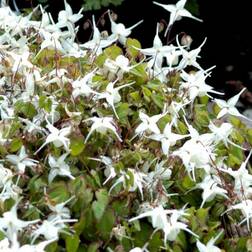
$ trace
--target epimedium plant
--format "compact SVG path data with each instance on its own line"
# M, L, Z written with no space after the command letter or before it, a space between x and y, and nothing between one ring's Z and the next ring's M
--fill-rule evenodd
M65 0L65 9L60 12L56 21L40 5L41 21L33 20L33 15L18 15L2 2L0 10L0 48L1 52L0 83L0 156L0 251L132 251L244 251L251 250L251 240L250 221L252 209L251 193L252 183L249 159L251 155L252 131L247 125L248 120L234 107L245 89L227 101L211 97L211 93L222 95L205 82L213 67L204 71L197 60L204 42L198 48L192 49L190 43L182 43L177 35L176 44L166 44L160 39L158 23L152 47L143 49L140 42L130 37L131 31L143 21L127 28L124 24L115 22L109 10L108 15L111 25L111 36L100 32L93 16L93 34L90 40L82 44L75 42L77 28L75 24L83 15L81 10L75 14ZM183 17L199 20L184 8L186 1L181 0L175 5L164 5L154 2L171 13L169 24L165 33L169 34L174 23Z
M83 6L87 11L90 10L98 10L105 7L108 7L109 5L114 6L118 6L122 4L123 2L123 0L83 0ZM35 2L32 0L27 0L31 2L31 5L38 3L41 4L51 4L49 3L53 1L47 0L36 0ZM20 11L20 9L21 7L19 2L15 0L8 0L11 1L16 11Z

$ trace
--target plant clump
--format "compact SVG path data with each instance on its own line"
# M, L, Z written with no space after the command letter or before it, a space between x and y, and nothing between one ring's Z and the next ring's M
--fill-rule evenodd
M99 30L93 16L93 34L91 39L84 43L76 43L77 28L74 24L83 17L82 10L75 14L65 0L65 9L60 12L56 21L40 5L41 20L34 19L32 14L20 15L12 11L3 1L0 10L0 222L0 251L118 251L205 251L242 251L251 250L252 176L249 161L251 155L252 131L247 125L248 119L239 112L235 106L245 89L227 101L219 98L213 98L210 94L223 95L205 82L213 67L205 70L199 64L200 51L206 40L196 48L191 49L191 43L182 45L178 35L172 43L165 44L160 37L158 23L152 47L143 49L140 42L129 37L133 29L143 21L129 27L115 21L108 10L108 18L111 23L111 34L106 36ZM200 21L184 8L186 1L181 0L175 5L160 5L172 14L166 32L168 39L173 23L185 16Z

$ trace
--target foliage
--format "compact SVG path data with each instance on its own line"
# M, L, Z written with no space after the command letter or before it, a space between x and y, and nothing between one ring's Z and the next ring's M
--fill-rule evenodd
M243 91L226 101L212 98L211 93L221 95L205 82L212 69L203 70L197 60L204 42L197 48L191 50L190 43L181 45L178 36L175 45L163 43L159 36L159 23L152 48L141 48L141 42L129 37L132 29L142 21L128 28L115 22L109 13L112 35L102 36L93 18L93 35L90 41L80 44L75 43L76 28L75 23L83 17L81 11L74 14L70 6L65 2L65 10L60 12L56 23L52 22L48 13L41 7L41 21L34 21L31 16L16 15L7 5L0 8L0 48L1 52L0 83L0 250L5 251L132 251L221 251L242 251L251 250L251 238L250 221L252 210L251 192L252 178L249 160L251 154L252 130L247 127L248 120L234 107ZM188 14L184 8L185 1L179 1L178 5L161 6L172 12L169 28L182 17L197 18Z
M104 7L109 7L107 6L112 5L117 6L122 4L123 0L84 0L84 9L87 10L96 10L100 9Z

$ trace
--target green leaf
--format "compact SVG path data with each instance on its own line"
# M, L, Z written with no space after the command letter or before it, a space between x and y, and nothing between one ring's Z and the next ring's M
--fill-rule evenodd
M93 242L95 243L91 243L88 247L87 252L95 252L100 251L98 249L100 246L99 242Z
M85 147L84 141L84 137L82 136L78 136L80 137L74 137L70 139L71 143L70 144L71 155L73 156L77 156L82 153Z
M9 151L11 152L15 152L19 150L22 146L23 144L21 139L17 138L16 138L12 140L10 144L10 148Z
M97 223L97 228L101 235L102 239L106 240L110 238L110 235L113 227L116 220L116 218L112 209L108 209L104 212L103 219L102 217L99 223Z
M161 109L163 109L164 105L164 96L159 94L156 94L152 93L151 97L154 103Z
M63 181L59 181L61 182L54 182L49 189L49 195L51 200L58 202L63 202L70 198L70 197L66 183Z
M192 180L191 179L187 174L186 177L185 175L182 181L182 187L187 190L188 190L194 187L195 186L195 182Z
M130 95L130 96L133 100L133 102L138 103L142 102L141 101L141 97L139 93L139 91L133 91L135 92L131 92Z
M109 199L107 191L104 189L100 189L95 193L97 200L92 203L92 208L94 215L97 220L100 220L103 215L108 203Z
M145 101L148 103L152 100L150 98L152 94L152 93L149 89L143 86L142 85L142 89Z
M33 104L29 102L26 103L22 101L17 101L15 104L15 113L20 114L22 115L20 116L25 116L26 118L31 119L37 114L37 112Z
M141 49L141 45L139 41L135 39L129 38L126 41L126 43L127 51L131 58L136 58L138 56L139 52L140 51L134 48L138 48Z
M135 233L134 238L135 236L135 240L134 245L139 247L143 247L144 245L149 239L153 231L151 225L150 225L147 223L141 222L141 229L140 231Z
M76 252L79 246L80 240L78 235L74 234L75 235L67 235L65 240L66 246L66 251L69 252Z
M105 55L113 60L115 60L117 57L118 56L123 54L123 52L121 48L115 45L114 45L112 46L111 46L105 49L104 52Z
M134 78L135 76L134 80L136 81L136 85L142 85L148 81L148 76L145 69L146 68L146 64L142 63L143 64L140 64L133 68L130 72L135 75Z
M123 1L124 0L84 0L84 4L83 6L85 11L96 10L98 10L102 8L103 7L107 7L111 4L116 6L120 5Z
M49 112L51 111L52 101L51 99L43 95L41 97L40 95L39 102L39 107L45 109L45 111Z
M120 105L116 108L118 116L119 116L120 120L126 118L129 113L129 104L127 103L120 103Z
M125 216L125 217L127 216L129 212L129 208L127 206L127 202L126 198L124 201L123 199L121 200L113 201L112 206L113 210L115 211L118 216Z
M101 183L99 175L97 171L93 169L92 169L90 173L91 173L91 174L94 179L94 181L98 187L101 187Z
M46 252L53 252L57 251L58 245L57 240L56 242L50 243L50 244L46 246Z

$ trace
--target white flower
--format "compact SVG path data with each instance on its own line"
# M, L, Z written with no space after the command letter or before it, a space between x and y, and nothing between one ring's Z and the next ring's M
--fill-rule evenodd
M193 139L186 141L182 147L172 153L175 155L179 156L182 160L185 167L190 177L192 172L192 178L195 182L195 169L202 168L208 173L210 164L211 162L211 156L213 160L215 159L210 147L206 146L203 146L201 142L200 142Z
M181 229L184 230L197 237L197 235L193 233L190 229L188 229L186 224L182 222L179 222L178 219L183 216L188 215L184 212L184 208L179 210L165 210L162 205L158 205L160 206L154 208L151 210L145 212L129 220L129 222L135 221L135 220L147 217L151 217L152 226L158 230L163 230L164 234L164 243L165 245L167 240L172 241L174 241L176 238ZM168 218L167 214L171 214Z
M185 82L182 83L180 87L186 90L188 90L189 96L190 101L194 101L196 97L201 97L206 95L210 97L211 97L208 93L208 92L211 93L219 94L223 95L223 93L213 90L213 87L205 83L205 79L211 74L207 72L213 68L210 68L210 69L203 71L204 70L200 70L194 73L189 73L189 74L184 71L183 70L180 76Z
M103 70L104 74L108 75L108 79L110 80L114 80L115 78L115 76L118 80L122 80L123 78L124 73L130 72L132 69L142 63L143 62L140 62L132 66L128 66L130 65L130 62L128 58L122 55L118 55L115 60L110 59L108 58L105 60Z
M140 21L134 25L128 28L125 28L125 25L121 23L118 24L114 22L111 16L110 11L108 11L111 24L111 28L112 34L109 38L111 40L115 39L116 37L121 44L125 45L127 37L131 34L132 29L133 29L137 26L143 22L143 20Z
M12 180L11 179L12 177L10 173L7 173L6 176L10 176L5 178L7 180L2 180L4 181L4 185L0 194L0 202L2 203L6 201L4 200L10 199L10 198L16 201L19 199L19 196L22 191L17 185L13 184Z
M31 122L29 119L19 117L19 120L27 125L25 126L24 131L25 132L27 132L31 134L35 134L39 132L44 134L48 133L47 132L44 128L40 126L42 122L42 119L40 114L39 114L35 116L34 116Z
M226 173L227 173L234 178L234 192L238 194L238 196L243 197L245 194L245 197L251 197L252 193L252 175L251 175L246 167L252 153L252 150L251 150L248 156L244 162L243 162L238 170L233 170L230 168L226 169L222 169L220 170Z
M145 180L143 179L147 177L147 175L139 171L137 171L134 169L128 168L127 172L122 171L121 174L121 175L111 187L109 191L109 194L118 184L122 183L124 188L126 189L127 188L127 184L126 181L131 179L132 176L133 180L133 184L128 188L129 192L133 192L137 190L135 189L138 189L141 195L142 201L143 199L143 184L146 184Z
M63 85L67 82L69 82L69 78L66 77L67 71L67 70L63 68L58 68L60 69L55 69L50 72L49 73L48 75L50 79L46 82L46 86L50 85L48 84L52 84L56 83L59 87L63 88Z
M186 0L181 0L177 2L176 5L170 4L164 5L166 4L161 4L157 2L152 2L155 4L162 7L166 10L170 12L170 18L169 23L166 30L165 35L165 37L171 25L173 25L174 22L181 19L182 17L186 17L194 19L198 21L202 22L202 20L193 16L190 12L185 9L184 7L186 3Z
M68 164L66 162L65 164L65 159L68 155L70 153L66 153L57 158L57 159L51 155L49 155L48 160L50 167L51 168L48 177L48 181L50 184L57 175L63 176L66 176L70 178L71 179L75 179L71 174L70 168Z
M70 211L65 205L69 203L75 196L71 197L67 200L65 202L59 203L55 205L48 204L49 209L54 212L51 215L50 213L50 218L60 219L70 219L71 213L70 215Z
M95 160L103 163L106 167L104 171L104 173L107 178L103 183L104 186L107 182L115 177L116 177L115 167L114 169L113 164L113 162L111 158L106 156L101 155L100 158L90 158L91 160Z
M228 143L241 149L245 149L240 146L232 142L229 138L233 130L233 125L229 123L222 123L220 127L218 127L210 121L208 128L212 131L213 141L217 144L222 141L226 147L228 147Z
M148 132L152 132L156 134L160 134L160 130L157 125L157 123L164 115L165 117L165 113L155 115L150 117L144 113L140 111L139 113L139 117L142 122L142 123L139 124L135 130L136 134L136 136L139 135L141 136L142 135L147 131Z
M193 66L198 69L202 69L198 62L197 63L197 58L201 57L199 55L199 54L203 45L204 45L206 41L206 37L204 40L201 45L197 48L189 51L186 50L179 44L178 37L176 37L177 43L180 49L182 56L182 58L179 64L178 69L184 69L188 66Z
M0 217L0 228L1 232L3 232L10 241L14 242L16 237L18 236L18 232L23 230L27 226L38 222L40 220L26 221L25 221L18 219L17 212L17 206L20 200L19 200L12 206L11 210L3 213L3 217Z
M82 113L81 112L77 112L71 111L69 110L67 104L64 105L66 106L64 106L66 114L70 117L68 118L73 118L81 116Z
M61 28L66 27L68 28L70 33L74 35L74 24L84 16L80 13L84 10L83 9L82 7L79 12L77 14L73 14L73 12L71 6L64 0L65 10L61 10L58 15L58 22L56 25L56 26Z
M25 172L25 168L27 167L31 167L36 166L38 165L39 161L29 158L28 159L28 155L26 153L25 148L26 147L22 146L19 152L19 155L10 154L6 156L6 160L11 163L15 165L18 172L23 173Z
M247 227L249 232L250 230L250 219L252 216L252 201L249 199L245 200L243 200L243 201L235 205L230 207L226 212L233 210L239 209L245 217L239 224L240 225L246 221L247 223Z
M7 181L11 179L13 175L11 170L10 170L6 168L0 163L0 188L3 188L7 182Z
M124 85L114 88L114 84L118 81L117 80L113 82L109 82L106 88L106 91L102 93L98 94L96 99L106 99L107 103L111 106L114 112L117 119L119 119L119 117L117 113L114 105L115 103L119 103L121 101L121 97L119 93L119 90L126 87L131 86L133 83L124 84Z
M92 39L88 41L83 44L80 45L80 47L81 47L93 50L93 51L96 55L100 55L102 53L102 49L107 47L117 40L116 36L115 38L103 39L101 36L101 34L97 27L95 22L95 18L93 14L92 18L93 26L93 35Z
M13 251L10 247L10 243L8 239L9 238L4 238L4 239L0 241L0 252L13 252Z
M190 103L186 102L188 103L177 102L173 100L172 100L170 104L167 107L167 113L169 113L173 119L172 119L174 122L174 126L177 127L177 120L180 116L179 113L182 109L183 114L185 114L185 112L184 107Z
M248 119L248 118L243 115L239 112L235 106L238 101L240 96L246 89L247 88L243 88L240 92L226 101L220 99L216 99L214 100L221 110L220 111L217 116L217 120L218 119L222 117L227 114Z
M69 150L70 140L65 136L68 136L71 132L71 126L60 129L60 130L55 127L48 121L46 126L50 132L46 139L46 140L41 146L35 153L35 155L46 145L50 143L53 143L55 147L59 147L64 146L64 147L66 151L71 151Z
M174 146L175 145L177 141L189 136L190 135L183 135L177 134L172 132L173 120L171 123L167 123L163 131L163 134L154 134L149 137L150 138L157 141L160 141L162 145L162 150L164 155L168 155L170 147Z
M66 227L67 226L63 223L69 223L78 221L75 219L63 219L53 218L55 219L48 220L44 220L42 224L43 225L40 225L38 229L33 232L32 234L33 240L32 238L32 243L41 235L45 237L46 240L57 240L59 237L59 233L64 231L62 229Z
M202 195L202 203L200 207L202 208L204 206L205 202L208 202L214 199L216 195L220 195L227 199L228 198L226 190L218 186L218 183L220 183L219 179L215 176L207 175L202 182L198 183L196 187L194 188L200 188L203 190Z
M140 49L135 47L134 48L138 50L142 53L147 56L151 56L152 61L150 62L152 63L148 63L149 67L152 67L153 65L158 68L161 68L162 66L164 56L167 60L169 66L173 65L176 61L176 60L181 53L175 49L173 45L163 45L163 44L158 34L159 32L159 23L157 23L156 32L153 42L153 47L144 49Z
M43 34L44 39L40 46L40 50L39 51L35 57L34 59L36 59L39 55L45 48L50 49L57 50L63 53L65 53L65 51L61 44L60 37L61 39L62 33L58 31L51 32L53 33L44 31Z
M47 240L39 243L35 245L26 244L19 248L18 251L19 252L46 252L45 247L51 243L57 240L55 239L50 239L52 240ZM13 250L12 252L14 252Z
M149 252L149 250L147 248L149 244L148 242L145 244L144 245L142 248L138 247L136 247L130 250L129 252Z
M221 252L221 248L220 250L217 246L214 246L214 243L218 240L220 236L223 232L220 232L215 238L211 238L207 243L206 245L205 245L198 240L197 241L196 245L199 251L200 252Z
M0 112L1 120L9 119L13 119L14 117L14 110L13 106L11 106L9 101L7 97L2 95L0 95Z
M170 177L172 173L172 170L171 172L170 168L164 166L164 164L168 161L166 160L162 160L161 162L157 162L155 166L154 171L153 171L148 174L148 178L149 177L151 182L153 182L153 180L159 179L164 180L168 180Z
M106 130L111 130L116 136L119 141L123 141L122 140L117 132L117 130L114 124L113 119L112 117L105 117L101 118L97 117L93 117L85 120L86 121L92 121L93 123L89 132L87 136L86 135L85 143L86 143L93 132L96 131L102 134L104 134L108 131Z
M168 194L165 187L162 182L170 179L172 172L169 167L165 167L164 164L168 161L166 160L161 160L163 161L159 162L156 163L153 171L149 172L145 178L145 179L147 182L147 190L149 190L151 196L153 199L153 194L157 194L159 193L157 189L160 185L163 189L162 194L164 194L168 197L175 195L177 194ZM151 165L156 159L155 159L149 164L150 163L146 163L146 170L148 170L149 169Z
M87 74L82 78L79 77L79 78L71 83L72 84L73 90L72 94L74 99L78 97L78 96L82 96L86 97L91 95L92 94L99 94L93 90L92 90L91 86L92 82L92 79L96 71L96 69L94 69L94 70Z
M29 68L33 68L33 65L29 60L30 53L27 51L25 51L21 54L17 54L13 52L8 51L8 54L13 58L14 62L12 68L13 73L20 72L24 71L24 69Z

